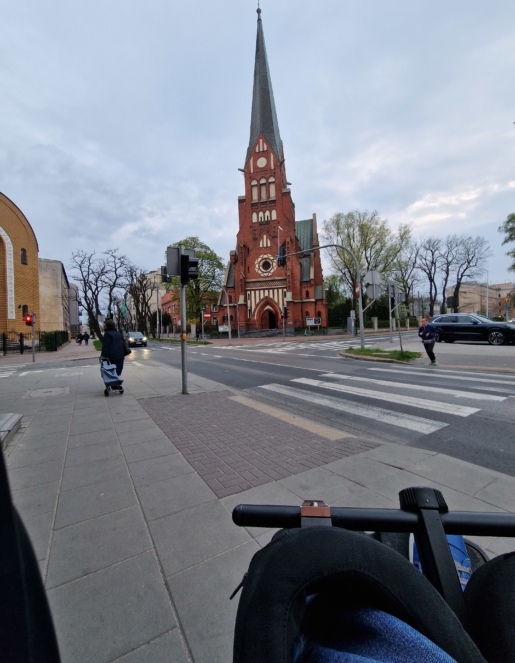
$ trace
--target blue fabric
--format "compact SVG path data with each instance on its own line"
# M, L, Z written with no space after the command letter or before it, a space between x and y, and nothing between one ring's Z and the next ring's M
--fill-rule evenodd
M457 662L423 635L405 623L393 616L377 609L365 607L350 607L342 610L342 630L332 642L330 648L301 636L296 643L292 660L295 663L455 663ZM309 611L316 608L316 600L308 603L305 620L309 621Z
M418 334L421 339L423 343L431 343L435 342L436 330L435 326L429 323L425 326L420 326L419 329Z

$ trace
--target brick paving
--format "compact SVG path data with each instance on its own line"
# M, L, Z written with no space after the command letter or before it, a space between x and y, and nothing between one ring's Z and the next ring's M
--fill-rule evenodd
M227 390L193 395L157 397L138 400L141 405L219 499L251 488L306 471L346 457L364 452L379 446L375 443L350 437L334 441L323 438L291 424L271 418L228 398L233 394Z

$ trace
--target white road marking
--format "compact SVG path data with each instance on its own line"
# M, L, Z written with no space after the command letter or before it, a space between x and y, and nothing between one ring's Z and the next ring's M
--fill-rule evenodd
M467 417L474 413L479 412L481 408L474 408L436 401L428 401L423 399L395 394L389 394L382 392L363 389L351 386L336 384L305 378L292 379L292 382L296 382L325 389L352 394L365 397L419 408L449 414L456 416Z
M19 377L26 376L24 375L35 373L44 372L44 370L42 369L40 370L35 370L25 371L19 374ZM46 369L55 371L57 369Z
M499 396L474 392L468 392L426 385L416 385L412 383L403 383L356 376L352 376L332 373L319 376L344 380L365 382L393 388L415 389L421 392L427 391L451 395L458 398L467 398L475 400L498 401L502 401L506 400L506 396Z
M131 365L141 366L145 366L143 364L133 360L131 363Z
M329 396L324 396L283 385L276 384L262 385L260 388L289 396L312 403L334 409L342 412L367 418L383 423L415 431L424 434L429 434L447 426L447 424L409 414L393 412L385 409L361 404Z
M392 373L401 373L406 375L411 374L422 375L426 377L447 379L486 383L501 384L507 386L515 386L515 377L509 381L497 379L489 379L489 377L465 377L462 372L460 375L451 375L452 371L442 371L438 369L429 370L411 368L405 370L399 369L367 368L367 370L378 371ZM474 372L474 375L480 375L491 376L491 373L483 374Z

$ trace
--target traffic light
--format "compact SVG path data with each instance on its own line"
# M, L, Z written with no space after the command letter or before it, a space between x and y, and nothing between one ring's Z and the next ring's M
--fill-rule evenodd
M167 283L168 281L168 277L167 266L161 266L161 282L163 283Z
M283 306L283 316L286 320L289 316L289 310L287 306Z
M31 326L32 326L33 322L33 316L31 315L25 315L24 318L26 325Z
M180 274L181 285L185 285L191 280L198 279L198 267L199 259L188 255L181 255Z
M283 245L279 246L278 260L277 259L278 266L282 267L286 266L286 247L283 243Z

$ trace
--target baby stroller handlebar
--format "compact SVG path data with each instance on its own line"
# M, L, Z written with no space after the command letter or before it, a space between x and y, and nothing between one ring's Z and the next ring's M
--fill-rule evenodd
M385 509L329 507L332 526L356 531L417 532L421 526L419 514L397 509ZM515 514L450 511L440 515L444 531L449 534L459 534L473 536L515 536ZM233 509L232 516L233 522L239 526L246 527L283 528L301 528L301 506L280 506L240 504Z
M458 617L465 628L469 627L463 596L454 562L449 549L446 534L489 535L515 537L515 514L501 513L450 512L443 496L439 490L426 487L409 487L399 493L400 509L367 509L339 507L330 507L321 501L306 501L300 506L265 506L241 504L235 507L232 514L233 521L236 525L274 528L335 527L364 532L370 531L404 533L410 532L414 535L424 574L437 590Z

